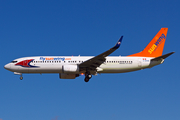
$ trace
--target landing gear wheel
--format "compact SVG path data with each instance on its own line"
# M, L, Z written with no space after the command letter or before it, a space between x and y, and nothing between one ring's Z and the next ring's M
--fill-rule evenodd
M88 76L90 80L92 77L92 75L90 74Z
M85 77L84 81L87 82L89 81L89 78L87 77Z
M87 82L89 82L89 79L93 78L92 77L92 75L90 74L86 74L84 81Z
M24 78L21 76L20 79L21 80Z

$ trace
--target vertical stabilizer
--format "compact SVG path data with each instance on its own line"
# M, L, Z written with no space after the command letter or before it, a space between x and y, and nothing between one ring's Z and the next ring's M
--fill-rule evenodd
M161 28L161 29L155 36L147 46L146 46L144 50L138 53L130 55L128 56L141 57L157 57L162 55L165 42L168 29L169 28Z

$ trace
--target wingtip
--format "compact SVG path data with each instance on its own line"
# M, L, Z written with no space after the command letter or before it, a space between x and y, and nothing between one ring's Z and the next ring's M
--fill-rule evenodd
M123 37L122 35L119 40L120 41L122 41Z
M123 36L121 36L116 44L113 48L114 49L115 49L119 48L122 42Z

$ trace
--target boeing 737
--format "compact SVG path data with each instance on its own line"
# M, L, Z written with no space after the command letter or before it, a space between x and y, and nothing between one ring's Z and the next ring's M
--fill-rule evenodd
M95 75L103 73L122 73L135 71L140 70L147 68L152 68L152 67L163 63L165 59L169 56L175 52L173 52L163 55L162 55L165 42L168 29L169 28L161 28L161 29L150 42L145 48L144 50L138 53L126 56L108 56L112 53L119 48L122 42L123 36L121 36L117 43L116 43L114 47L111 48L103 53L96 56L44 56L28 57L24 57L13 60L12 62L5 65L4 68L12 72L14 72L14 74L20 75L20 79L22 80L23 79L22 74L27 73L58 73L61 80L62 79L74 79L79 76L83 74L85 77L84 81L87 82L92 78L92 75Z

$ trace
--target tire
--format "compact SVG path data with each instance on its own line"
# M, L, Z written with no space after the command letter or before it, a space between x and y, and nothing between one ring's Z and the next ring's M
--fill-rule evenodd
M84 81L87 82L89 82L89 78L87 77L85 77Z

